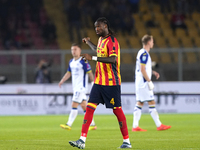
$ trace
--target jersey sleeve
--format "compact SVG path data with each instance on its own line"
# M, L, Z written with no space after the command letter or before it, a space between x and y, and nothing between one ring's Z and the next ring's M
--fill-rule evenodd
M116 39L112 36L111 35L111 40L109 40L107 44L108 54L109 58L111 56L117 56L117 51L118 49L117 48L118 42L114 40Z
M140 59L140 64L146 65L146 64L148 60L148 54L145 52L141 54Z
M91 68L90 64L89 64L87 60L86 62L83 60L81 60L81 65L82 63L84 72L88 73L92 71Z
M72 60L72 58L69 62L69 63L68 67L67 72L71 72L70 62L71 64Z

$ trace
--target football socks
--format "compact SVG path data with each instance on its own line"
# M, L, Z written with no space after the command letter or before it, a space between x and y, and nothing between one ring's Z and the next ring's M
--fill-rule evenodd
M68 119L67 125L72 126L73 123L78 114L78 109L76 108L72 108Z
M157 127L160 127L161 125L161 123L159 119L159 116L155 107L155 105L149 105L149 111L151 115L151 116L153 119Z
M139 126L139 121L141 117L141 114L142 106L138 105L136 105L134 109L133 116L133 128L135 128Z

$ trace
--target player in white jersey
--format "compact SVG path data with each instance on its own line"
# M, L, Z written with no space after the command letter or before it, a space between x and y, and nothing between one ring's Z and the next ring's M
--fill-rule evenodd
M81 56L81 49L79 45L77 44L72 44L71 48L71 52L73 57L74 58L69 61L69 66L67 71L66 73L60 81L59 83L59 87L61 87L62 84L72 76L73 95L72 102L72 107L68 120L69 121L65 124L61 124L60 126L65 129L70 130L73 123L78 114L78 110L77 108L79 104L80 104L85 114L87 103L86 96L88 81L88 74L90 79L90 80L93 84L94 78L94 77L90 66L88 62L83 60ZM93 119L89 129L90 130L94 130L97 128Z
M139 50L136 60L135 79L136 99L136 105L134 109L133 116L134 114L133 121L133 126L132 131L146 131L148 130L141 129L139 126L139 121L141 117L141 112L144 102L148 102L149 107L149 111L157 127L158 132L159 131L162 130L166 130L170 128L171 128L171 126L167 126L162 124L159 119L159 117L157 111L155 107L154 92L153 94L154 85L151 79L152 74L156 76L156 80L157 79L161 76L156 71L152 71L151 58L149 53L151 48L153 48L154 43L153 41L153 37L149 35L144 35L142 39L143 48Z

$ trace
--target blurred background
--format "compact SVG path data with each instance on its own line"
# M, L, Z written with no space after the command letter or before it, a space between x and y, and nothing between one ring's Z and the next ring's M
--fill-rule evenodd
M161 77L158 81L196 81L200 80L200 15L200 0L103 0L99 1L83 0L0 0L0 83L42 83L36 78L40 76L42 72L46 77L45 83L54 83L59 81L66 71L68 65L68 61L72 58L70 49L73 42L80 43L83 50L82 53L89 52L94 55L87 45L81 43L81 39L86 36L90 37L93 43L97 43L98 38L95 33L93 24L98 17L104 16L110 21L111 27L114 30L121 47L121 68L122 82L134 82L134 71L137 51L141 48L141 39L144 34L149 34L153 35L155 41L155 45L151 52L151 56L154 63L154 69L160 73ZM93 72L95 69L95 62L90 62Z

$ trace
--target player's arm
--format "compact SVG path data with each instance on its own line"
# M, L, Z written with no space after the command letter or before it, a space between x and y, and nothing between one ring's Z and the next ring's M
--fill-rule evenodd
M91 70L88 74L90 81L91 82L95 81L94 80L94 76Z
M151 81L147 74L145 67L145 64L141 64L141 65L140 69L142 74L146 81L150 82Z
M82 41L87 44L88 44L88 45L92 50L96 52L97 48L97 46L91 42L89 37L85 38L83 38Z
M62 84L71 77L71 72L67 71L63 77L60 81L59 84L59 86L60 88Z
M152 74L155 75L156 79L159 79L160 75L158 72L154 71L152 71Z
M101 62L106 63L112 63L112 64L116 63L116 58L118 57L114 56L106 57L102 57L92 56L88 54L81 54L82 57L87 60L92 60Z
M154 84L153 83L148 76L145 68L145 64L141 64L141 68L140 66L141 72L142 74L146 81L147 81L149 89L152 90L154 89Z

